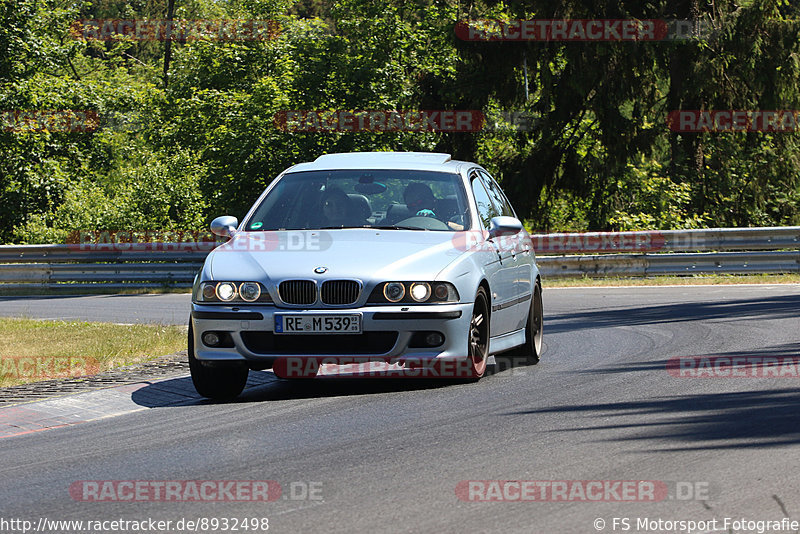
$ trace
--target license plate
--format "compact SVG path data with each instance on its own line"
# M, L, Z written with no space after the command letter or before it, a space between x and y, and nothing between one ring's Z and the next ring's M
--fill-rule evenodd
M306 334L310 333L339 334L356 334L361 333L361 314L353 314L297 315L279 314L274 316L275 324L274 330L276 334Z

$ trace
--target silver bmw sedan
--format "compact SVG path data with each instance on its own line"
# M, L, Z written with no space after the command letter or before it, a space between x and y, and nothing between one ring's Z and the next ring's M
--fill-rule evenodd
M220 216L210 224L213 232L229 239L210 253L194 281L188 343L190 368L194 385L201 395L215 399L230 399L242 392L250 370L272 369L281 378L307 378L326 373L373 377L380 368L383 376L395 376L479 379L499 353L512 351L528 363L537 363L541 352L543 315L540 277L531 240L499 185L483 167L439 153L372 152L329 154L284 170L262 194L240 223L235 217Z

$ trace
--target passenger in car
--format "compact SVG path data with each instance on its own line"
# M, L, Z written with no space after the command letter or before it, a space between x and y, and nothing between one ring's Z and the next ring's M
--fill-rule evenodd
M351 198L342 190L336 187L329 187L323 194L321 201L322 213L325 220L324 225L329 226L362 226L367 224L366 220L358 214Z

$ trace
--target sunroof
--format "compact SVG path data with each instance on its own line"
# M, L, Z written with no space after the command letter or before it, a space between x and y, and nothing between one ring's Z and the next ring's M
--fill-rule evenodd
M395 162L406 161L410 161L433 164L442 164L451 160L451 155L443 153L411 152L353 152L351 153L342 153L328 154L320 156L315 160L315 163L332 163L338 161L351 161L355 159L362 159L391 161Z

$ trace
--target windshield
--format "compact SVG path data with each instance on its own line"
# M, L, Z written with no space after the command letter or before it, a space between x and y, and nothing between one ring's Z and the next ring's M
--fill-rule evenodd
M460 175L442 172L397 170L336 170L287 173L279 182L261 202L246 223L245 231L334 229L339 228L371 228L452 231L462 230L469 227L469 208Z

